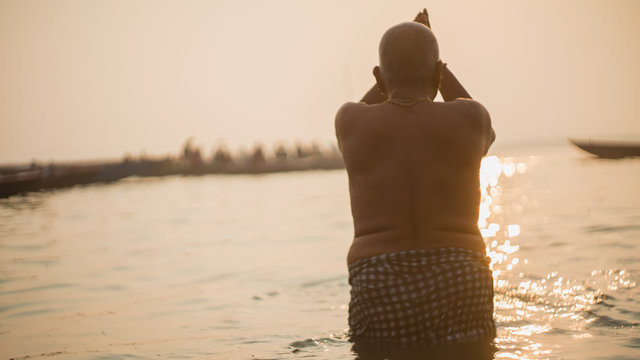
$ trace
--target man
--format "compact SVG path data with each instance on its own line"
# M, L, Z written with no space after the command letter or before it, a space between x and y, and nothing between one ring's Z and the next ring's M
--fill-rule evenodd
M480 197L479 173L480 163L495 137L488 112L481 104L473 100L451 72L440 60L437 41L429 27L427 14L425 9L413 22L402 23L391 28L384 34L379 47L380 64L373 71L377 83L359 103L348 103L342 106L335 117L336 134L348 174L354 229L354 239L347 258L351 291L349 322L351 339L398 344L451 344L475 342L494 337L492 276L485 253L485 245L477 226ZM445 102L433 102L439 89Z

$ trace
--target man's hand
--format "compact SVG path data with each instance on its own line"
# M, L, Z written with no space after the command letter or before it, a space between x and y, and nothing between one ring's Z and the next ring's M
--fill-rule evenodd
M431 29L431 26L429 20L428 14L426 8L425 9L417 14L413 21L416 22L423 24L429 28Z

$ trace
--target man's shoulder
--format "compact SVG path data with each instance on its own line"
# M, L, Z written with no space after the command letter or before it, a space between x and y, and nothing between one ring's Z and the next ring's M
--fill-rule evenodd
M340 107L336 115L336 120L341 119L346 119L351 118L363 111L367 104L360 102L347 102Z
M459 98L454 100L447 103L454 107L458 110L463 112L467 115L483 116L489 116L487 109L479 102L475 100L466 98Z
M480 102L470 99L461 98L445 103L451 108L450 114L469 126L473 129L484 128L491 125L491 119L488 111Z
M361 102L360 103L352 102L347 102L340 107L336 115L335 120L335 124L337 133L339 137L345 136L349 134L351 129L355 126L357 122L363 118L363 115L366 110L366 107L371 106Z
M484 155L487 152L489 147L495 139L495 133L492 127L492 123L490 115L486 108L479 102L471 99L470 99L457 99L449 103L455 103L451 105L460 108L456 111L462 115L463 120L473 132L474 133L486 139L486 143L484 149Z

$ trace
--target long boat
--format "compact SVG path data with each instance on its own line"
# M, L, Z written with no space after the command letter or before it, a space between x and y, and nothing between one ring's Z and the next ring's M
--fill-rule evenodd
M278 159L267 161L241 161L236 163L196 162L166 159L113 162L101 162L78 164L54 165L38 166L0 167L0 198L8 197L17 194L41 190L55 189L87 184L113 182L130 176L153 177L172 175L242 174L263 174L279 172L340 169L345 168L340 154L330 154L322 156L311 156L298 159L294 158L286 160Z
M23 192L36 190L42 179L42 170L25 167L9 169L0 169L0 198Z
M569 139L570 142L577 147L587 152L602 158L615 159L630 157L640 157L640 143L604 141L581 140Z

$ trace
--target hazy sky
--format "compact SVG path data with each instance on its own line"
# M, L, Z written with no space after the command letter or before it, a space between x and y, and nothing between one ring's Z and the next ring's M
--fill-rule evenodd
M346 101L356 101L374 82L370 71L377 61L377 44L383 32L392 25L410 19L424 6L429 7L433 28L440 41L441 56L475 98L489 108L500 143L505 144L572 137L640 138L640 1L507 1L409 1L399 2L368 0L267 1L55 0L0 0L0 162L17 162L118 157L127 152L157 154L176 153L189 135L209 153L214 143L223 137L231 147L260 141L270 146L274 140L333 140L333 118L338 107Z

